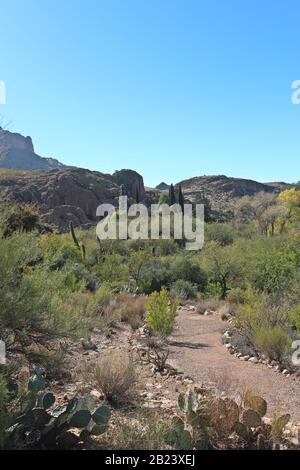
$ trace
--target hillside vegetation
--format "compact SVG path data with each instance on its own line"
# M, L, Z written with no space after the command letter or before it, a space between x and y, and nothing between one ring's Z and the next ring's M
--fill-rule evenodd
M188 252L175 240L156 240L98 241L94 229L77 229L71 224L67 233L41 230L40 211L36 205L20 203L2 204L0 243L0 336L7 348L7 364L0 367L0 444L5 448L67 448L109 446L110 416L112 411L132 402L136 382L135 359L129 357L126 367L120 365L118 356L106 357L106 363L99 362L83 369L84 383L91 383L104 398L104 404L94 403L88 406L82 394L76 392L75 402L69 395L63 411L52 414L55 397L50 390L56 380L77 382L66 362L66 353L73 343L80 340L83 351L93 349L92 337L95 333L109 340L118 325L127 325L132 334L145 325L149 336L147 348L157 355L157 367L165 368L158 362L164 358L157 345L160 340L165 345L175 323L177 306L190 301L207 311L212 303L226 305L223 315L224 321L230 320L230 328L240 350L259 352L272 361L278 361L284 368L293 369L291 344L300 335L300 300L299 295L300 255L300 191L293 187L278 194L271 192L237 198L231 208L234 216L229 223L207 222L205 247L201 252ZM147 432L141 444L142 448L215 448L257 448L280 446L282 432L289 418L273 423L276 429L266 430L262 424L264 402L248 395L240 406L231 401L213 406L215 398L192 398L192 411L181 396L180 406L188 419L171 416L164 421L150 413L137 416L141 408L129 411L122 428L124 433L114 445L130 448L138 432L133 422L146 423ZM205 421L191 423L191 411L199 415L199 408L206 413ZM72 427L80 429L81 435L71 432ZM23 377L24 365L30 373ZM252 429L263 426L259 434ZM89 428L92 419L94 432ZM61 414L61 423L55 422ZM248 410L247 420L243 413Z

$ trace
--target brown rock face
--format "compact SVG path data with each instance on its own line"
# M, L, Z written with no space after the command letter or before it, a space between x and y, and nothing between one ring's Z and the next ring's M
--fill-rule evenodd
M197 201L198 196L203 195L209 200L215 216L221 219L226 218L226 214L230 208L230 203L232 203L234 199L244 196L253 196L258 193L263 192L268 193L272 193L276 192L276 188L270 185L261 183L251 180L221 176L205 176L195 177L181 182L176 185L177 189L180 184L186 198L193 202Z
M98 206L103 203L110 203L117 206L120 193L120 187L114 176L82 169L70 169L63 171L41 172L4 170L0 175L0 191L4 193L7 199L13 201L35 203L39 206L43 216L43 221L51 224L63 231L68 229L71 219L75 226L89 226L97 223L96 212ZM144 187L143 180L141 176L127 169L124 176L121 170L123 184L127 183L126 187L131 188L130 195L134 190L134 186L138 184L142 192Z
M0 126L0 167L12 169L28 169L48 171L55 169L62 169L68 168L57 160L52 158L43 158L35 153L31 137L25 137L18 133L13 133L3 129Z
M116 171L112 176L115 182L120 186L122 185L125 186L126 192L127 195L135 200L138 191L140 201L144 200L145 194L145 190L144 186L143 177L139 174L133 170L123 169L124 170Z
M12 133L8 131L1 129L2 137L1 141L5 149L13 149L23 151L34 152L34 149L31 137L27 136L28 137L25 137L18 133Z

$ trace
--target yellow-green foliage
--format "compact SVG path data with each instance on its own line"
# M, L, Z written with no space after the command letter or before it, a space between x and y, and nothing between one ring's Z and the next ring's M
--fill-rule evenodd
M147 314L146 315L146 323L153 332L158 333L164 336L168 336L172 333L178 302L177 300L169 300L168 291L164 288L159 292L153 292L149 297L149 299L146 305Z
M253 342L254 346L265 353L271 359L276 360L280 360L287 354L288 350L291 345L291 340L289 336L284 329L279 326L275 326L275 327L267 329L268 328L261 328L256 331Z
M110 255L106 256L104 260L99 264L97 269L97 273L99 277L102 282L108 282L117 284L120 283L126 284L128 279L128 266L124 263L123 256L116 254L114 255Z
M57 268L61 268L69 261L73 262L77 262L81 261L81 255L79 251L72 240L69 235L63 235L56 233L53 234L45 235L39 239L39 246L42 252L44 258L44 262L51 267Z

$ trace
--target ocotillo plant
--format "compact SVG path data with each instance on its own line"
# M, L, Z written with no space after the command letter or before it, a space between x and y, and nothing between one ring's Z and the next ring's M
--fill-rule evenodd
M70 230L74 243L79 250L80 250L81 254L83 260L85 260L86 256L86 250L85 245L81 242L79 242L76 236L72 220L70 223Z

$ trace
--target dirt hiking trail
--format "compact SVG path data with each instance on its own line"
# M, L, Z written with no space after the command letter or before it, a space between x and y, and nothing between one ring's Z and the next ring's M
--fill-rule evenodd
M222 343L222 334L226 328L226 323L222 322L218 315L204 316L185 309L181 309L176 319L176 327L170 339L170 362L199 385L213 385L228 394L240 391L245 388L249 388L264 397L268 403L268 416L272 417L273 412L289 412L294 423L300 423L300 380L292 376L287 377L263 364L256 364L242 361L230 354Z

